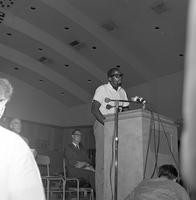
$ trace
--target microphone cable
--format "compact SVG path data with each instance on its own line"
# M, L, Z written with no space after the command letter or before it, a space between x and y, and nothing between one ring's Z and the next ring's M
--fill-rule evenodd
M112 171L114 160L114 149L115 135L113 131L112 140L112 156L110 164L110 182L111 196L112 194L111 200L115 199L114 198L113 190L112 183Z
M152 127L154 123L154 116L153 112L149 111L151 112L151 116L152 116L150 119L150 120L149 135L147 148L145 160L144 168L143 175L143 179L145 179L147 166L149 152L151 139L152 135Z
M175 158L174 153L173 155L172 149L169 143L169 140L164 127L162 122L160 118L160 123L163 130L164 135L166 139L168 146L170 152L176 166L179 172L180 169L179 164Z
M154 149L155 155L154 153L155 158L155 162L153 171L151 177L152 179L154 175L157 168L158 160L159 151L160 143L160 134L161 130L160 129L160 125L159 120L158 120L158 128L159 126L158 131L158 137L157 141L158 139L157 144L156 146L156 141L155 126L155 122L154 125ZM158 113L158 118L160 120L159 115Z

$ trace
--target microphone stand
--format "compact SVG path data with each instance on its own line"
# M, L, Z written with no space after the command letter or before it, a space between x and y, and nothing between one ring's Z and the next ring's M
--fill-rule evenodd
M119 101L116 101L115 104L115 108L114 123L114 138L115 146L114 144L115 157L114 164L115 162L114 181L114 200L117 200L118 192L118 122L119 106Z

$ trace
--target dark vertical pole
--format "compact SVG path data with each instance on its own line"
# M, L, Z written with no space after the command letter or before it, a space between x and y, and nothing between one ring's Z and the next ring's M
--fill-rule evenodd
M114 162L115 166L114 179L114 200L117 200L118 196L118 117L119 107L119 103L117 100L115 107L115 112L114 127L114 134L115 138L114 136L115 142L114 140L115 144L114 146L115 150L115 162L114 160L115 164Z

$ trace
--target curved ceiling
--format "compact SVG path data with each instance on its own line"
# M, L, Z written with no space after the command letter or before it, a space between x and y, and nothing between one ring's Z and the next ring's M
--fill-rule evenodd
M183 70L184 60L187 5L187 0L175 0L171 1L165 0L151 0L147 1L139 0L83 0L81 1L75 0L0 0L0 71L13 76L43 91L49 95L57 99L67 106L72 106L87 103L91 100L95 88L106 81L106 72L109 68L118 66L125 75L124 86L127 88L143 83L149 80Z

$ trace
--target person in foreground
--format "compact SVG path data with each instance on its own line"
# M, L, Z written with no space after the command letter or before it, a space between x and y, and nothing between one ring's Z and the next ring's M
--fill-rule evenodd
M190 200L189 196L184 188L176 182L178 175L178 173L176 169L173 165L162 165L161 167L160 165L158 172L158 176L157 178L149 179L144 179L132 192L132 193L127 196L124 200Z
M38 167L31 151L26 143L20 136L13 132L0 126L0 186L1 190L0 195L0 199L5 200L45 200L45 197L42 183ZM13 91L13 87L7 79L0 78L0 117L2 117L7 103L10 99L12 95Z
M68 176L71 177L76 177L85 180L88 184L89 182L91 186L95 191L95 171L88 157L87 151L86 150L81 143L82 136L82 132L81 131L76 129L72 133L72 143L68 145L65 149L65 157L67 164Z

